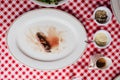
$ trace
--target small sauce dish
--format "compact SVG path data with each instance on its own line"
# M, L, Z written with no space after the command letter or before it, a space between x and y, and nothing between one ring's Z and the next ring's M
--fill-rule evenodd
M97 8L96 9L93 14L93 18L96 23L100 26L105 26L109 23L110 23L112 17L112 13L111 13L110 9L106 8L108 7L102 6Z
M93 41L94 45L98 48L107 48L110 44L112 40L110 33L104 30L100 30L96 32L94 36Z

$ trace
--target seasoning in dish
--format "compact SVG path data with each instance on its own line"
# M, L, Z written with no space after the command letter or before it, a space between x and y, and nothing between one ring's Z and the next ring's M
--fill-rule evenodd
M102 68L106 66L106 60L103 58L101 58L97 60L96 65L98 68Z
M95 18L97 22L101 23L105 23L107 20L107 16L108 18L106 11L102 10L97 10L95 14Z
M95 37L95 43L99 46L105 46L106 45L108 40L106 34L102 33L97 33Z

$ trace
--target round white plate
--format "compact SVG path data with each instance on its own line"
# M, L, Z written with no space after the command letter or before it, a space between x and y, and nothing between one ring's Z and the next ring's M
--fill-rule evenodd
M86 47L85 39L86 41L87 39L86 32L82 24L75 18L67 13L64 12L59 10L53 9L39 9L37 10L29 11L18 18L13 24L10 29L8 33L7 40L8 46L13 56L18 60L26 65L27 65L33 68L42 69L46 70L63 68L64 67L71 64L81 57ZM57 52L53 53L45 53L36 49L34 49L36 46L28 41L26 36L30 36L31 33L29 32L35 33L38 31L43 31L41 32L46 33L47 31L51 26L55 28L57 32L62 32L62 35L64 42L59 44L65 48L59 48L61 49ZM34 48L33 47L34 45Z

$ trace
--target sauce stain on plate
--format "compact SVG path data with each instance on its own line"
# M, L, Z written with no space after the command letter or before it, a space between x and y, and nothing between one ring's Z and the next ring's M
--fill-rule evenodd
M61 31L58 32L55 27L49 27L47 31L47 34L43 33L45 32L39 31L37 30L34 34L30 29L30 34L27 35L28 40L29 38L30 44L31 42L36 46L40 48L38 49L46 52L49 53L56 51L60 50L59 49L60 43L64 41L61 35L63 32Z
M63 38L60 37L60 33L57 33L56 29L53 27L51 27L50 29L49 27L47 39L50 44L52 48L59 46L59 44L61 40L59 40Z

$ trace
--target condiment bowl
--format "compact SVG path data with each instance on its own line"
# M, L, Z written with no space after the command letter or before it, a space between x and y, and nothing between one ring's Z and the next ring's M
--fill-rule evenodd
M95 47L100 48L107 48L110 44L112 41L112 39L110 33L104 30L101 30L97 31L94 35L93 42L95 46ZM104 33L106 35L107 39L107 41L105 46L101 46L97 45L95 41L95 36L99 33Z
M93 14L93 16L92 16L95 22L100 26L105 26L109 23L110 23L112 17L112 13L111 13L110 9L109 9L106 7L104 6L103 6L96 8L96 9ZM95 13L99 10L104 10L106 12L107 16L106 22L104 23L99 23L95 18Z

